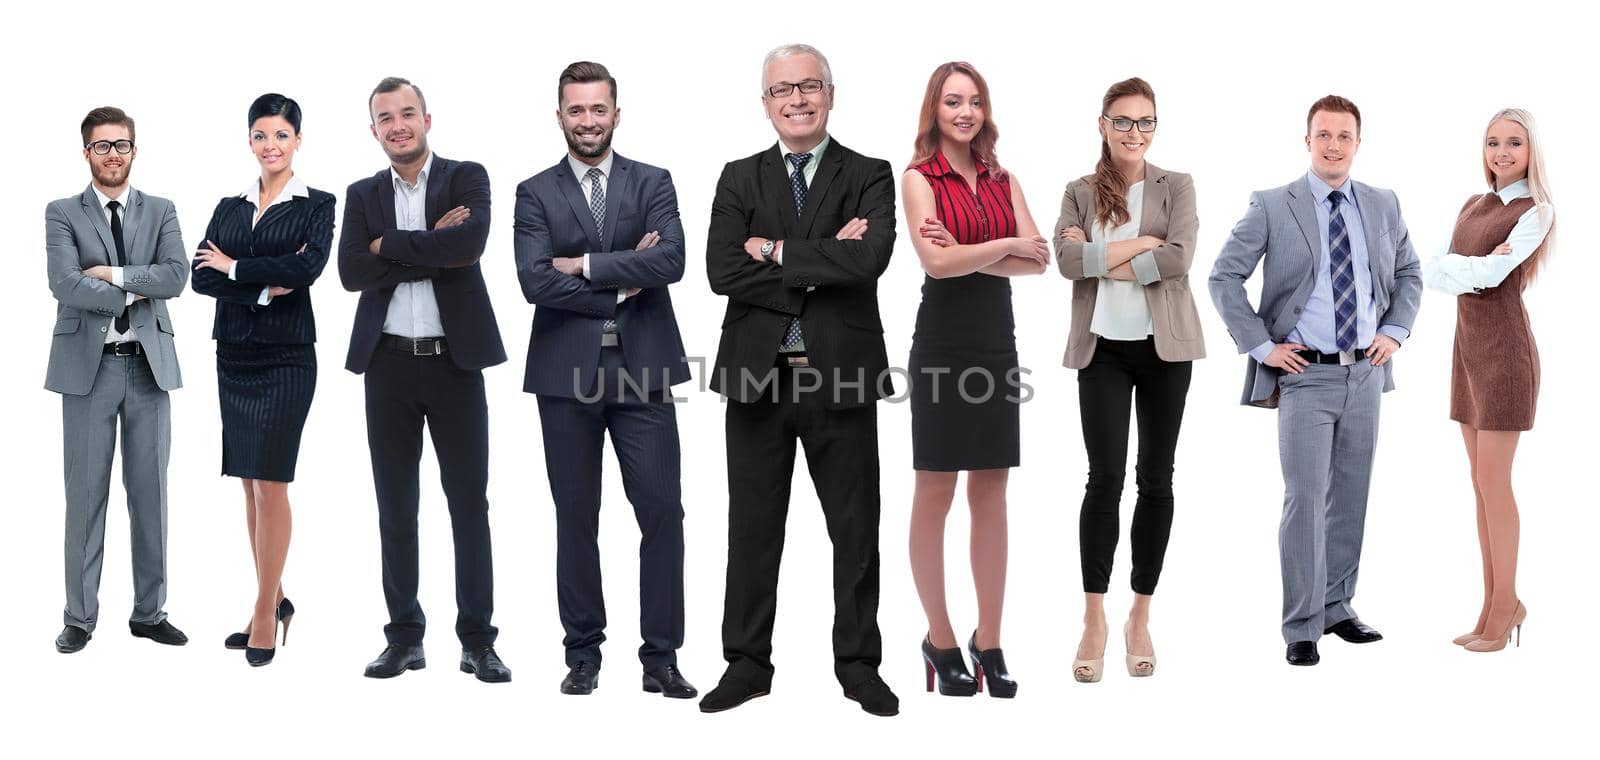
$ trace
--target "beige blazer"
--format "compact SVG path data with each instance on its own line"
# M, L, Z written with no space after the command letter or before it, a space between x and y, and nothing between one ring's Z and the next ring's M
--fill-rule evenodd
M1134 257L1131 264L1138 282L1144 286L1152 321L1155 350L1163 361L1176 362L1203 358L1205 354L1202 330L1188 279L1198 227L1192 179L1188 174L1169 172L1147 162L1140 235L1152 235L1166 241L1164 245ZM1065 189L1054 242L1061 275L1074 281L1069 336L1063 363L1067 368L1082 369L1090 364L1098 338L1090 332L1099 280L1106 272L1105 242L1093 240L1096 209L1092 174L1070 182ZM1083 244L1070 242L1059 236L1059 231L1070 226L1078 226L1090 240Z

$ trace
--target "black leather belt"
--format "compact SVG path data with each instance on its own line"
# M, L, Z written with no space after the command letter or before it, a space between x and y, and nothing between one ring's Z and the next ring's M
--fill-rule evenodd
M141 344L137 341L124 341L126 342L105 343L102 354L126 357L129 356L140 356L145 354Z
M1368 348L1351 349L1348 354L1351 358L1350 362L1345 360L1346 355L1340 352L1326 353L1308 349L1295 351L1294 353L1311 364L1329 364L1333 365L1350 364L1365 358Z
M436 356L445 354L447 350L447 343L444 337L410 338L386 333L381 336L379 344L384 348L416 356Z

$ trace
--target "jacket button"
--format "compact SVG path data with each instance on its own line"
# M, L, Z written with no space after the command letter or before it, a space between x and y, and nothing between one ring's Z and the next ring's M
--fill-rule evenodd
M1293 311L1294 311L1295 314L1300 314L1303 308L1299 307L1295 307Z
M102 333L106 333L107 331L107 327L103 326L99 329Z

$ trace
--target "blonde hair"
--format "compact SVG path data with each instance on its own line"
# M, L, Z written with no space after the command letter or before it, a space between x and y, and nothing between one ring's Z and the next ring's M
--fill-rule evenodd
M1529 259L1530 265L1529 278L1530 282L1542 267L1546 256L1553 247L1555 232L1554 208L1543 157L1542 144L1533 115L1526 110L1518 108L1506 108L1497 112L1489 121L1485 128L1485 139L1489 128L1498 121L1505 120L1522 126L1528 134L1529 156L1527 178L1531 194L1542 223L1548 225L1545 237ZM1483 166L1486 182L1495 188L1496 178L1485 155Z

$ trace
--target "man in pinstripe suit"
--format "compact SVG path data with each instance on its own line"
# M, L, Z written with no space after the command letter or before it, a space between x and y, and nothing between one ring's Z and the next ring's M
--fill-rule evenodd
M579 62L567 67L558 80L558 115L569 149L562 161L519 185L515 216L515 252L519 279L528 302L537 304L529 344L524 390L537 395L549 481L556 509L558 600L569 672L559 688L565 694L587 694L596 689L606 622L597 539L604 440L608 431L621 468L625 491L639 523L642 689L673 698L692 698L698 693L678 670L676 652L684 640L683 539L680 488L680 445L670 387L690 378L667 285L682 279L685 263L685 242L673 183L667 171L627 159L611 151L612 132L620 122L615 78L599 63Z

